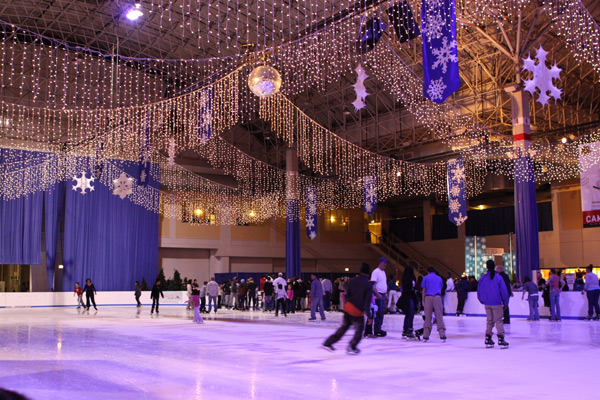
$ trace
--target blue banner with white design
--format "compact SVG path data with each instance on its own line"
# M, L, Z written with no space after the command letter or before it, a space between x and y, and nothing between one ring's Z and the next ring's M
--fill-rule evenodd
M423 53L424 83L424 96L430 100L439 104L443 103L446 99L460 87L460 81L457 50L456 29L455 0L422 0L421 16Z
M213 87L209 86L200 91L198 101L198 141L203 144L209 140L212 134L213 110Z
M364 205L363 207L365 212L369 214L373 213L377 207L377 181L375 176L364 176L363 179L363 185Z
M459 158L455 159L447 160L447 181L448 203L448 215L449 221L459 226L466 221L467 217L466 194L466 182L464 160L463 158Z
M139 171L140 171L138 184L141 186L147 186L149 179L151 162L150 164L150 160L151 134L152 129L150 120L147 118L142 127L142 131L140 147L140 166Z
M486 264L488 260L494 260L495 256L487 254L487 241L485 236L465 236L465 273L469 276L473 276L477 279L488 271Z
M310 186L305 189L306 221L306 232L308 237L312 240L316 239L317 229L317 192L315 186Z

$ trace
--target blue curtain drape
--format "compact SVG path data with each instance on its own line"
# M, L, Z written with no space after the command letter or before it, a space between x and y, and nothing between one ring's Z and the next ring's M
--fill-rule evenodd
M63 263L63 290L71 290L75 282L84 282L88 277L92 280L98 290L133 290L134 280L152 282L158 273L158 215L132 202L128 196L124 199L112 194L112 189L95 180L93 191L84 195L71 189L73 182L66 182L65 219ZM140 172L140 164L132 162L120 162L118 166L131 176L138 177ZM157 177L151 175L147 185L158 188ZM92 171L87 171L89 177Z
M525 276L531 276L531 271L535 269L539 269L539 242L537 209L535 185L533 173L533 163L529 157L521 157L515 160L515 171L521 171L520 174L515 173L515 220L516 254L518 278L522 280Z
M301 274L301 250L300 233L299 210L299 199L288 199L286 202L286 278L299 277Z
M45 239L46 263L48 283L48 287L50 291L54 291L54 273L56 264L57 246L59 241L61 220L62 212L64 207L65 189L65 182L58 182L51 189L47 190L44 194Z
M11 171L11 163L16 162L16 168L21 168L20 161L33 159L31 152L9 149L0 149L0 187L3 187L3 191L0 195L0 264L41 264L42 201L43 197L41 192L32 193L20 198L12 199L4 197L4 190L9 191L11 185L24 184L24 182L15 181L15 177L21 176ZM37 177L27 177L27 179L34 179Z

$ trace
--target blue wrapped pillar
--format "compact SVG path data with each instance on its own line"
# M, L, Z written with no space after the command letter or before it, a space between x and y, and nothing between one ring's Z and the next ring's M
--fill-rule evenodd
M54 291L54 275L56 264L57 246L60 234L61 217L64 204L66 182L58 182L52 187L47 189L44 195L45 223L45 239L46 261L48 284L49 291Z
M525 276L531 277L532 270L539 270L539 243L537 209L534 168L530 150L531 136L528 104L530 95L514 85L515 90L510 91L511 97L513 130L514 160L514 190L515 224L516 256L517 266L516 270L517 278L522 281Z
M298 165L297 152L295 147L287 148L286 157L286 278L301 277L301 253L300 232L299 209L298 172Z

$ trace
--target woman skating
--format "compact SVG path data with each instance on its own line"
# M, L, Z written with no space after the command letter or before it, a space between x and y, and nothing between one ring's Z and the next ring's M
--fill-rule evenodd
M404 319L402 337L410 339L416 338L413 332L413 323L417 298L414 288L416 279L413 267L409 265L405 268L401 283L401 294L399 302L402 311L404 315Z

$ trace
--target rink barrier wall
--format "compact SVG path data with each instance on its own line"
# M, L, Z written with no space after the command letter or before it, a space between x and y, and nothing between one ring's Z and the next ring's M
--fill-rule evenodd
M17 307L74 307L78 304L73 292L0 292L0 308ZM112 291L108 292L98 291L95 300L98 306L134 306L138 303L136 303L133 291ZM164 298L160 298L160 305L182 305L187 303L187 296L186 291L164 291ZM150 291L143 291L140 300L144 305L151 305ZM85 304L86 298L84 293L83 298Z
M76 307L76 298L72 292L0 292L0 308L15 307ZM588 303L586 295L579 292L562 292L560 297L561 317L565 319L580 319L587 316ZM133 291L121 292L100 292L94 297L98 306L132 306L136 305ZM521 300L522 292L514 292L514 296L510 298L509 307L511 317L527 318L529 314L529 308L527 298ZM465 314L469 316L485 316L485 308L478 302L476 292L470 292L464 308ZM184 305L187 301L187 295L185 291L166 291L160 301L160 305ZM453 315L456 311L457 301L456 292L447 292L444 298L444 307L446 314ZM540 295L539 302L539 312L541 317L550 317L549 308L543 306L543 299ZM150 292L145 290L139 300L146 305L151 305ZM85 301L85 294L82 299Z

